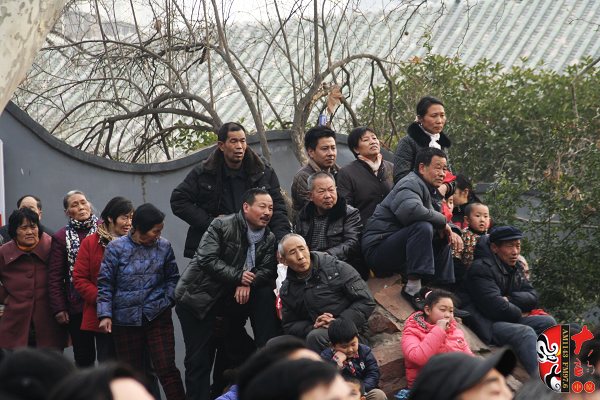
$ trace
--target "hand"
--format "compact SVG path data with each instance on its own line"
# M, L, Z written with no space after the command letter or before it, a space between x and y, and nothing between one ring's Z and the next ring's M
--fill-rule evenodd
M103 318L100 322L99 327L103 332L107 333L111 333L112 331L112 322L111 318Z
M237 303L240 304L245 304L249 301L250 291L250 287L248 286L237 286L236 289L234 297Z
M505 296L501 297L507 302L509 302L509 299Z
M55 318L58 323L62 325L65 325L69 323L69 315L67 311L61 311L55 315Z
M459 254L463 252L464 244L460 235L456 234L455 232L451 232L450 235L450 243L452 250L456 253L454 254Z
M347 359L346 355L342 352L338 351L337 350L334 354L333 358L336 362L338 366L340 369L343 368L343 364L346 360Z
M437 321L436 324L438 326L443 330L445 331L449 328L450 324L450 319L448 318L449 319L444 318Z
M254 280L255 278L255 274L249 271L244 271L242 275L241 282L242 285L246 286L250 286Z
M315 330L317 328L328 328L331 321L335 319L332 314L328 313L321 314L323 315L318 316L315 322L314 326Z
M442 195L440 196L445 197L446 194L448 190L448 185L445 183L443 183L439 188L438 186L437 191Z

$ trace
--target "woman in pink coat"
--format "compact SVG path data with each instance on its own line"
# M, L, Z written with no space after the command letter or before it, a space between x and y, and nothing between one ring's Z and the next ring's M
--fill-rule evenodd
M8 228L11 241L0 247L0 302L5 304L4 314L0 320L0 348L11 349L25 346L63 350L67 343L67 332L55 320L50 308L48 286L48 261L51 244L51 238L40 230L38 214L28 208L24 208L13 212L9 218Z
M424 311L418 311L414 313L406 320L402 338L402 348L404 356L407 384L410 389L421 369L431 357L437 354L449 352L462 352L473 355L461 329L457 325L453 315L454 307L454 296L449 292L438 289L431 290L423 287L420 294L425 300Z

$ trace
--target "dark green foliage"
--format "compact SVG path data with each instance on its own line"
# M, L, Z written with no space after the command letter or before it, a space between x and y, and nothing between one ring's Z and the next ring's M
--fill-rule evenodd
M536 286L541 294L543 306L561 320L577 320L589 306L600 304L600 98L600 68L592 68L576 82L577 118L571 91L572 78L592 60L585 59L562 74L538 68L505 67L483 60L472 66L463 65L459 59L430 55L423 59L416 58L402 65L394 78L395 88L392 115L388 114L389 91L386 84L376 87L359 109L360 122L372 126L390 149L394 150L407 125L415 120L415 105L423 95L433 95L444 100L448 122L445 130L453 142L449 157L453 171L468 174L476 182L494 182L486 197L496 223L515 223L527 232L528 239L524 245L524 255L530 259ZM516 218L516 210L524 206L530 208L527 218ZM393 133L390 119L394 121L398 133Z

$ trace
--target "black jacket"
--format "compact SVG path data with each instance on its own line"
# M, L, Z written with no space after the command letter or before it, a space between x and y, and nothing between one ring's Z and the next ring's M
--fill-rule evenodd
M173 213L190 225L188 231L185 245L184 256L190 258L194 256L202 236L214 218L220 215L226 215L236 213L239 209L229 209L223 199L224 190L223 181L224 158L221 150L215 149L211 156L193 169L179 185L173 190L170 201ZM249 148L247 148L244 157L242 167L246 173L246 190L252 188L262 188L268 191L273 199L274 207L274 212L269 226L278 240L291 231L285 204L280 189L279 181L273 169L262 158Z
M418 151L428 147L430 142L430 137L425 133L417 122L414 122L408 127L406 136L399 140L394 156L394 183L399 181L415 168L415 161ZM451 144L450 139L442 131L438 142L446 154Z
M347 205L344 199L339 197L337 202L327 215L327 221L326 236L327 244L326 248L320 249L315 248L311 250L326 252L350 264L356 268L360 266L361 259L360 242L363 226L360 217L359 211L353 207ZM311 237L313 232L313 218L316 214L316 208L313 202L309 202L296 217L294 232L300 234L310 244Z
M312 329L316 318L326 312L333 314L334 318L342 317L352 320L359 330L365 326L369 317L375 308L375 302L365 282L359 275L357 271L349 265L326 253L318 252L311 252L311 271L307 280L299 279L289 267L287 277L280 290L280 296L282 303L283 327L285 333L304 338Z
M202 240L194 257L182 275L175 289L175 296L177 303L182 305L192 312L197 318L202 319L223 294L232 292L234 288L240 285L249 244L247 238L247 224L242 211L235 214L214 219L208 228ZM252 272L257 275L251 286L274 286L277 275L277 264L274 250L276 243L275 235L267 228L264 236L256 245L255 268Z
M393 164L383 159L377 175L373 174L371 167L361 160L356 160L339 170L337 177L338 194L344 198L348 204L360 210L361 219L364 225L373 213L376 207L385 197L389 193L393 186Z
M488 256L481 258L476 258L468 270L464 284L464 289L468 295L468 303L463 307L471 313L473 318L467 320L477 335L488 344L491 340L493 322L502 321L516 323L521 319L522 313L530 311L537 307L538 299L537 293L524 275L522 265L518 261L515 267L507 266L495 255L490 252ZM507 297L509 302L502 298Z

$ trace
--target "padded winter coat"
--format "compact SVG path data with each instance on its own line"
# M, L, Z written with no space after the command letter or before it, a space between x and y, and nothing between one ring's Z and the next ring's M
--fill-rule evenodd
M351 369L349 365L345 365L341 372L342 376L347 377L354 377L359 379L364 385L364 392L367 393L374 389L379 387L380 372L377 361L371 349L367 345L359 344L358 351L358 357L348 360L353 364ZM337 363L332 359L335 353L332 348L326 348L321 354L322 359L337 365Z

